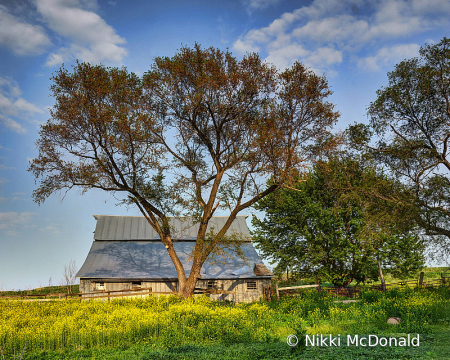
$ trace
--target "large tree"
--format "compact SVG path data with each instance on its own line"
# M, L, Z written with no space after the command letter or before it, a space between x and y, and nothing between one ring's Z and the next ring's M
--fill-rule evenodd
M370 126L357 125L352 128L354 139L361 144L365 141L366 147L374 158L410 187L415 200L410 203L411 212L415 214L415 219L424 230L426 235L444 238L450 239L450 231L448 224L450 217L450 161L449 157L450 123L450 39L445 38L435 45L426 45L420 49L420 56L402 62L396 65L394 70L388 73L388 85L377 91L377 98L369 107ZM375 136L375 143L369 147L368 142L371 136Z
M188 296L192 294L202 266L208 256L216 251L225 240L225 233L238 213L284 185L305 161L305 148L310 142L323 135L338 118L338 114L326 100L331 93L325 78L314 74L299 63L282 72L263 62L257 54L250 54L237 61L230 52L213 48L203 49L197 44L192 48L184 47L172 57L157 57L150 70L141 78L123 68L110 68L78 62L71 73L62 67L53 78L52 92L56 102L51 112L51 117L41 128L38 142L39 156L31 162L30 170L40 182L34 193L34 200L41 204L52 193L77 187L85 191L94 188L122 194L123 202L137 206L160 237L177 271L180 295ZM192 253L192 269L184 269L173 246L175 235L170 227L169 216L186 214L199 222L197 240ZM230 216L222 229L216 229L214 234L207 232L207 224L217 209L226 209ZM265 186L269 175L274 179L271 185Z
M398 276L408 276L423 265L423 251L422 242L410 227L391 221L394 209L390 204L373 197L370 192L375 188L382 194L398 192L394 183L362 162L348 157L318 161L308 174L300 176L297 183L291 187L278 190L258 202L254 207L265 212L264 219L252 218L255 227L254 240L263 256L277 264L275 271L280 274L289 269L292 275L315 276L341 286L347 285L353 280L376 279L382 275L382 267Z

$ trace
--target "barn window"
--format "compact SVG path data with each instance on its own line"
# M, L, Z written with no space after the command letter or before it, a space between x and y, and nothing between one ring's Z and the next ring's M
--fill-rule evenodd
M210 280L207 283L207 287L208 289L212 289L216 288L216 281Z
M105 290L105 283L103 282L96 282L95 285L95 290Z
M255 281L247 281L247 290L257 290L257 282Z
M140 288L142 283L139 281L133 281L131 285L133 289Z

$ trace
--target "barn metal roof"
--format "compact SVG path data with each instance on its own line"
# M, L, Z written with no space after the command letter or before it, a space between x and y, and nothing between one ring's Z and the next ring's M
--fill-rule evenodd
M85 262L76 276L80 278L105 279L141 279L162 280L177 279L177 273L164 245L160 242L152 241L94 241ZM213 263L210 258L204 263L201 273L202 279L229 279L273 277L272 273L266 271L263 275L257 271L259 276L255 275L254 268L260 268L255 264L264 265L250 242L241 243L241 248L246 259L242 259L232 252L226 253L222 256L217 256ZM190 241L180 241L174 243L174 247L185 269L188 277L192 263L188 257L193 249L194 243Z
M107 241L118 240L156 240L160 241L160 237L143 216L121 216L99 215L94 215L97 221L94 237L95 240ZM198 232L199 224L192 222L191 218L185 217L172 217L169 219L171 227L172 239L175 240L195 241ZM237 216L226 233L226 235L240 234L243 241L251 241L250 233L245 220L247 216ZM207 230L208 232L212 230L217 233L225 224L228 216L215 216L210 219Z
M94 237L95 240L83 265L76 276L80 278L105 279L145 279L160 280L177 279L177 273L165 247L160 240L159 236L142 216L118 216L94 215L97 221ZM203 266L201 273L203 279L226 279L273 277L270 271L263 272L259 271L264 265L251 243L250 233L245 220L247 216L237 216L226 235L240 234L243 241L241 247L243 258L239 257L233 252L224 250L223 256L209 257ZM199 224L195 224L188 218L170 218L175 250L183 265L188 277L192 262L189 256L194 247ZM225 223L228 217L211 217L208 229L216 232L220 230Z

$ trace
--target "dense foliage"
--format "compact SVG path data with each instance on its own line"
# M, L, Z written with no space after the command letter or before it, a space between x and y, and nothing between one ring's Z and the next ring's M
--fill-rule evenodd
M275 271L280 275L287 270L295 275L307 276L313 274L322 280L330 281L339 286L346 285L353 280L377 279L379 275L378 260L389 271L400 277L407 277L424 264L423 243L410 224L402 225L391 221L390 206L378 199L374 202L370 193L374 187L389 186L393 192L395 186L387 179L354 159L343 157L317 162L308 175L300 176L295 186L279 190L258 202L255 209L265 211L265 217L261 220L255 217L251 220L255 228L253 239L262 256L277 264Z
M409 204L410 212L427 235L441 244L440 251L443 259L448 259L448 241L450 234L448 224L450 213L450 161L448 157L450 136L450 39L444 37L438 44L426 45L420 49L420 56L403 61L396 65L394 70L388 73L388 84L377 92L377 97L368 109L370 125L358 124L350 128L356 146L366 145L362 150L373 157L377 163L383 166L409 186L412 198Z
M116 193L123 202L139 209L160 237L177 271L180 293L187 296L192 294L203 263L225 241L224 236L238 213L281 186L305 161L306 146L327 132L339 116L327 98L332 93L324 76L318 76L298 62L282 72L265 62L256 54L248 54L238 61L230 52L213 48L203 49L197 43L193 48L183 47L172 57L157 57L149 71L140 77L124 68L119 69L77 62L72 72L62 68L53 76L51 90L55 100L50 119L42 125L37 142L39 156L31 162L30 169L39 184L33 195L35 201L41 203L52 194L76 187L84 191L95 189ZM172 244L178 237L170 225L169 216L191 216L199 226L191 269L185 269ZM222 228L211 235L207 233L208 222L219 208L228 210L229 217ZM275 180L269 187L265 187L268 175Z

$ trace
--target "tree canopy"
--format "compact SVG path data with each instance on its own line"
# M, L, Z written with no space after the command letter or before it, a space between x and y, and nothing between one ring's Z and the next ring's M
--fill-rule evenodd
M319 160L308 174L299 177L295 187L280 189L261 200L255 205L256 209L265 211L264 219L253 218L253 224L256 228L254 240L263 256L277 264L276 273L281 274L287 270L297 276L316 276L340 286L348 285L354 278L359 281L379 278L380 270L378 264L398 276L408 276L423 265L423 249L422 242L410 226L403 226L392 221L392 206L372 197L370 193L374 187L384 188L384 192L398 191L393 183L363 162L348 157Z
M371 126L358 124L352 127L355 143L360 145L365 144L367 153L374 157L378 163L386 167L389 171L407 184L414 196L414 201L410 203L411 212L415 214L415 219L424 230L427 235L450 238L448 223L450 216L450 181L449 172L450 168L449 155L450 123L450 39L444 37L438 44L426 45L420 49L420 56L400 62L393 71L388 73L388 85L377 91L377 99L367 108ZM369 145L369 140L373 137L374 145Z
M150 70L141 77L122 69L77 62L72 72L62 68L53 76L51 90L55 100L50 119L42 125L37 143L39 154L29 167L39 184L33 195L36 202L41 203L53 193L78 187L85 191L95 188L121 194L124 203L137 206L160 237L177 270L180 293L186 296L192 294L202 266L208 255L215 251L224 240L224 235L238 213L284 185L304 165L308 144L323 136L340 116L326 100L331 91L324 76L318 76L297 62L290 68L282 72L263 62L257 54L250 54L237 61L230 52L212 48L202 49L197 43L193 48L183 47L172 57L156 57ZM193 255L192 269L184 269L173 246L174 236L167 217L175 215L191 216L199 222L199 229ZM223 228L211 236L206 231L209 220L218 209L226 210L229 217ZM265 182L270 175L274 181L269 185Z

